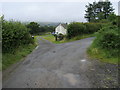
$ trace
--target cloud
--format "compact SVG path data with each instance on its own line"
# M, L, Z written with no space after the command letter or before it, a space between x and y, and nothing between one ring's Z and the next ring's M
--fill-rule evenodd
M10 2L12 3L4 2L6 3L2 3L3 14L5 15L5 19L9 20L12 19L22 21L32 21L49 22L66 22L77 21L84 22L86 21L84 17L85 12L84 12L86 8L85 7L86 4L89 4L86 2ZM115 12L118 13L118 7L116 2L114 2L113 5L115 6L112 6L116 9Z
M1 2L91 2L98 1L100 0L1 0ZM118 2L120 0L110 0L108 1L114 2ZM106 0L102 0L104 1Z

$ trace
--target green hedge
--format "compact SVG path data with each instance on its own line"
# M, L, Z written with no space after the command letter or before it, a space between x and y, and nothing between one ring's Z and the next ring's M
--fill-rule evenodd
M79 35L83 34L85 32L85 28L86 28L84 24L82 23L76 22L72 22L74 23L69 24L67 29L68 31L68 38L71 38L76 36Z
M118 27L114 26L108 26L110 27L105 27L101 29L98 33L96 38L93 43L94 43L95 47L98 47L105 50L110 51L109 55L110 54L114 56L118 55L118 51L120 48L120 33Z
M117 16L117 24L120 29L120 16Z
M30 43L34 43L34 42L29 33L29 30L26 26L19 22L11 21L3 21L2 26L2 51L5 52L14 52L15 49L22 45L29 44Z
M84 23L74 22L70 24L69 24L67 29L68 31L68 35L67 36L69 39L73 37L75 37L79 35L88 34L94 34L92 33L96 32L102 28L102 24L100 23Z
M102 24L100 23L86 23L84 24L86 27L85 33L90 34L96 32L102 28Z

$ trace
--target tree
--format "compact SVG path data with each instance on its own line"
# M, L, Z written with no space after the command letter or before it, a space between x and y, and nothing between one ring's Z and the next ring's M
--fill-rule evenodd
M93 8L92 4L89 3L89 5L86 5L87 10L85 10L86 14L85 15L86 20L87 18L87 21L91 22L93 18L94 12L93 13Z
M104 19L107 19L109 15L109 14L114 13L112 11L114 10L112 6L111 7L112 3L109 1L107 1L103 3L103 7Z
M4 21L4 15L3 15L1 16L0 17L0 42L2 39L2 24Z
M117 24L120 29L120 16L117 16Z
M30 33L33 34L37 34L39 32L40 26L37 22L31 22L27 25L27 29L28 27L30 29Z
M87 5L86 6L87 10L85 10L86 14L85 13L85 18L86 18L88 22L93 22L98 21L103 19L107 19L112 12L113 14L113 10L114 10L112 6L111 7L112 3L110 1L106 0L107 1L102 2L104 1L100 1L96 3L97 2L93 2L93 4L90 4L90 3Z
M109 22L110 21L113 21L117 19L117 16L113 13L111 13L108 17Z
M104 13L103 12L99 12L97 15L98 19L100 20L104 19Z

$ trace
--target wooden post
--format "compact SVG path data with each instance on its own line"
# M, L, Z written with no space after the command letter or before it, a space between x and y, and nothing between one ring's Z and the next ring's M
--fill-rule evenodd
M55 41L57 41L57 35L55 35Z

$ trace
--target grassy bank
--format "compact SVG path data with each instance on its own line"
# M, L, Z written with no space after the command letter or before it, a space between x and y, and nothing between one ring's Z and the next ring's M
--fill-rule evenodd
M118 57L114 57L110 55L111 54L109 53L113 51L108 51L103 49L101 49L97 47L96 47L92 44L88 49L87 51L89 58L96 59L97 59L103 62L115 64L118 64Z
M36 46L37 45L29 44L31 45L20 46L16 51L14 54L8 53L3 54L2 57L2 69L5 70L6 69L13 64L14 64L25 58L27 55L31 53Z
M95 35L93 34L87 34L83 35L77 36L71 39L67 39L65 37L63 40L59 41L55 41L55 37L52 35L43 35L41 36L42 38L47 40L53 43L57 44L70 42L82 39L92 37Z
M2 56L2 70L4 70L8 68L12 65L22 60L24 60L25 57L33 51L33 50L37 45L37 41L36 37L34 38L35 44L24 45L19 47L19 49L18 47L14 54L10 53L3 53Z
M16 51L14 54L10 53L6 53L2 55L2 69L5 70L6 69L13 64L17 63L19 61L24 59L27 55L31 53L36 46L37 45L30 44L28 45L20 46Z
M119 31L118 27L112 25L110 26L106 26L101 29L96 35L96 38L95 39L89 48L87 52L88 52L88 55L92 58L99 59L101 61L109 63L118 64L119 61L118 61L120 57L119 52L120 54L119 48L120 50L120 45L119 40L120 36L120 32L117 31Z

